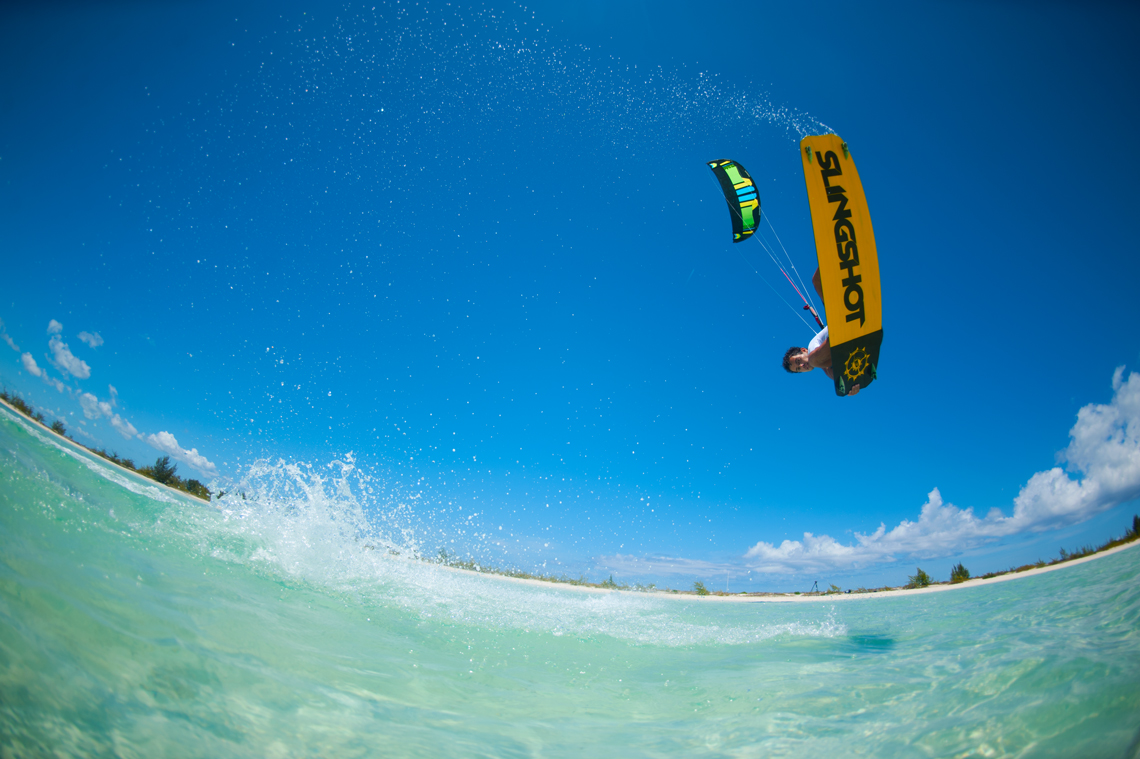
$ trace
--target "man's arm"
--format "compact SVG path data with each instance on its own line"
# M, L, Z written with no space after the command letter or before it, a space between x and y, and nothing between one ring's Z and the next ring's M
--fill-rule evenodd
M822 343L808 354L808 360L810 365L815 368L829 369L832 365L830 345L829 338L826 338Z
M814 367L821 368L827 377L834 381L834 371L832 365L829 338L813 351L808 356L809 363ZM854 385L847 393L848 396L854 396L858 394L860 390L860 385Z
M808 354L809 364L814 367L821 368L830 379L834 380L829 338L813 351ZM823 297L820 272L818 266L812 278L813 285L822 300ZM847 396L857 395L860 389L860 385L855 385L848 391Z

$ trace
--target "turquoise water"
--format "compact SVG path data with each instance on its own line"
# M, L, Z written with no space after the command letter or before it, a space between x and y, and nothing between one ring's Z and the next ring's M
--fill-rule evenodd
M1140 591L1136 581L1140 550L1129 550L1078 566L996 585L926 595L803 604L729 603L539 587L442 569L399 558L338 480L279 466L259 499L208 505L179 497L61 446L40 431L0 409L0 752L5 756L441 756L504 757L661 756L794 757L846 756L1131 757L1140 717Z

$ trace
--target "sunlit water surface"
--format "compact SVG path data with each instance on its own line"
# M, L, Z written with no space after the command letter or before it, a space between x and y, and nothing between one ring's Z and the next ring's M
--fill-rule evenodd
M1129 550L1079 566L996 585L927 595L804 604L708 602L634 593L596 593L527 585L448 570L392 556L364 511L335 498L335 480L293 497L208 505L177 496L74 451L0 410L0 745L4 756L485 756L489 757L680 756L989 756L1132 757L1140 715L1139 550Z

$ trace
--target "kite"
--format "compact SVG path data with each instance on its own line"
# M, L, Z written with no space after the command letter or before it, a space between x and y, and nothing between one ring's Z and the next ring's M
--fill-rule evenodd
M742 242L751 236L760 220L760 202L757 190L750 176L743 166L731 160L716 160L707 163L719 182L729 208L732 224L734 243Z

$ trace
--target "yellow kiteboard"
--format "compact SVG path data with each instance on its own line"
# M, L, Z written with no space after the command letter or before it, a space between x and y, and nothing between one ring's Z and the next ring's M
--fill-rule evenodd
M805 137L800 144L807 191L813 224L825 308L829 323L828 330L836 393L844 397L856 384L863 390L875 380L882 336L882 320L879 269L871 221L863 188L846 143L834 134Z

